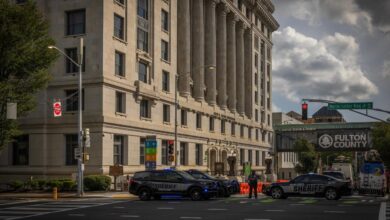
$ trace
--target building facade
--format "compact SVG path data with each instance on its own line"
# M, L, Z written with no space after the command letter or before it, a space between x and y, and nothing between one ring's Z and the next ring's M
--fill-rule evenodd
M77 61L79 36L84 38L83 97L83 127L91 130L91 147L86 150L91 158L85 164L85 173L90 174L108 174L110 165L122 164L126 175L145 169L145 137L152 135L157 136L157 167L162 168L173 165L167 158L168 140L173 140L175 131L175 82L177 81L178 107L178 150L177 163L179 169L193 168L213 172L217 161L224 163L226 171L228 156L236 157L236 167L237 175L242 169L242 163L250 161L253 169L260 171L265 169L264 159L271 148L272 140L271 88L272 80L271 67L272 33L279 27L272 15L274 7L270 0L95 0L36 0L38 5L50 23L50 33L56 42L56 46ZM0 172L2 179L30 175L49 177L66 176L76 172L77 166L73 149L77 148L78 68L68 60L61 56L50 70L52 79L47 89L38 94L38 104L35 111L20 120L23 135L0 154ZM52 102L60 99L64 111L61 117L53 117Z

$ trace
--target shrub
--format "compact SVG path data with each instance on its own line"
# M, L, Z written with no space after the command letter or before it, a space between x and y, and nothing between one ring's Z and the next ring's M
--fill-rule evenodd
M24 185L25 189L28 190L35 190L39 188L39 182L36 180L35 180L31 179L33 180L28 180Z
M111 185L111 179L109 176L99 175L89 175L91 176L86 176L84 179L84 188L85 186L86 190L93 191L100 191L105 190L103 191L109 190L109 189Z
M23 182L19 180L14 180L16 181L13 181L8 184L11 189L11 190L18 191L23 188L24 184Z
M54 187L58 187L57 188L59 191L62 187L63 182L62 182L58 180L52 180L48 181L46 185L50 187L50 189L53 189Z
M38 183L38 189L43 190L44 190L47 185L47 181L45 180L36 180Z
M72 180L63 180L62 182L62 186L61 191L71 191L75 190L76 184L76 182Z

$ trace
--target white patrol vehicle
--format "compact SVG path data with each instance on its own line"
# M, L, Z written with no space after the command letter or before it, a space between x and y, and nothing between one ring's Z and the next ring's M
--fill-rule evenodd
M275 199L287 198L289 196L323 196L329 200L337 200L343 195L348 195L351 186L349 181L340 180L330 176L314 174L306 174L297 177L289 182L281 183L272 183L265 191L265 193Z
M196 179L186 172L173 170L157 170L153 171L147 171L137 172L130 181L129 191L131 194L138 195L141 200L150 200L152 196L155 199L161 199L161 196L166 195L180 195L185 197L189 197L193 200L209 199L210 198L217 195L218 189L217 182L208 180L198 180Z

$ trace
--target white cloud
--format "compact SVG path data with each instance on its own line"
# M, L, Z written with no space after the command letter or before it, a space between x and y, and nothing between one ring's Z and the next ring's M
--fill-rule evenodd
M390 78L390 60L386 60L388 61L384 61L383 67L383 71L382 73L384 78Z
M274 103L272 103L272 112L281 112L282 111L280 107L279 107Z
M319 40L301 34L291 27L288 27L274 33L274 53L273 62L274 83L273 87L275 92L285 96L292 101L298 102L303 98L321 98L342 101L360 99L368 99L370 96L378 93L377 87L366 77L357 62L358 57L359 47L353 36L347 36L337 33Z

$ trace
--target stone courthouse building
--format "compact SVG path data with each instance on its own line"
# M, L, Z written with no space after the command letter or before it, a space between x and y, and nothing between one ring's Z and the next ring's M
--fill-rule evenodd
M227 157L236 157L236 173L241 174L243 162L250 162L253 169L261 171L265 169L265 160L272 147L272 53L272 34L279 26L273 15L275 5L269 0L36 0L38 6L50 23L50 35L56 40L56 46L70 57L77 59L79 37L84 37L85 61L83 72L83 127L90 129L91 147L87 149L90 158L85 165L85 174L108 174L110 165L122 164L126 175L145 169L145 136L155 135L157 139L157 168L164 168L173 165L168 159L167 145L169 140L174 140L175 126L175 82L177 78L178 115L178 152L177 161L179 170L192 168L214 172L216 162L227 163ZM74 149L77 145L77 125L78 95L77 90L78 68L61 55L50 70L52 78L47 89L37 95L37 108L26 117L19 119L24 134L0 154L0 176L1 180L24 176L50 177L69 176L77 171ZM63 109L62 117L53 117L53 100L61 100Z

